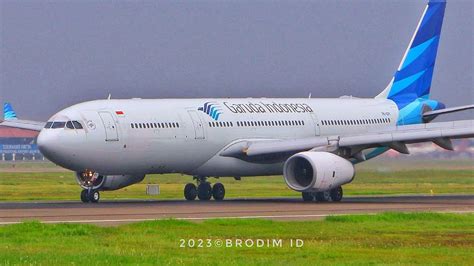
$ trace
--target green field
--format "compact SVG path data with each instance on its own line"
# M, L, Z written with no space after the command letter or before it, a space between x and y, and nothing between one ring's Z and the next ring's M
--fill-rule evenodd
M0 265L114 265L118 264L217 265L298 265L333 264L341 265L394 264L413 264L472 265L474 258L474 215L419 213L410 214L396 213L372 215L360 215L329 217L324 221L285 222L265 220L209 220L201 223L173 220L163 220L123 225L116 227L102 227L80 224L41 224L37 222L31 222L0 227ZM257 239L268 240L282 240L281 248L279 244L260 247L256 247ZM250 239L255 242L253 246L235 247L237 239L244 241ZM302 239L304 244L302 247L290 247L290 239ZM216 243L221 240L225 242L228 238L233 243L233 247L219 247ZM203 247L197 247L198 239L203 239ZM190 239L196 240L194 247L189 247ZM180 247L181 239L185 240L185 247Z
M474 167L472 161L407 162L400 163L386 162L379 162L358 165L356 177L352 183L344 186L345 195L392 195L415 194L474 194ZM76 183L73 173L47 163L35 164L15 164L0 164L0 201L51 200L78 200L80 188ZM191 181L191 177L177 174L168 174L166 175L148 175L142 183L133 185L117 191L105 192L101 195L103 199L179 199L183 198L182 192L184 184ZM299 193L293 191L286 186L282 176L273 176L269 177L250 177L237 181L231 178L210 179L211 182L223 182L226 186L226 197L232 198L281 197L300 197ZM149 196L145 194L146 184L159 184L161 192L159 196Z

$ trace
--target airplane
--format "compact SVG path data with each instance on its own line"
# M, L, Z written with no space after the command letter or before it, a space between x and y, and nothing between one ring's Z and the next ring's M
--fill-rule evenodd
M81 198L82 202L99 202L101 191L116 190L142 181L147 174L179 173L192 176L194 181L184 185L184 196L186 200L224 200L226 187L221 183L210 184L209 177L234 177L237 181L244 177L274 175L282 175L289 188L301 193L303 201L341 201L343 197L342 186L352 181L356 175L354 165L375 157L391 149L406 154L410 153L406 144L422 142L432 142L445 149L453 150L451 139L474 137L474 120L442 122L431 122L436 116L474 108L470 105L448 108L442 103L430 98L431 84L445 9L446 1L430 0L427 5L398 67L386 88L374 98L343 97L339 98L278 98L190 99L106 99L83 102L61 110L44 123L17 119L4 121L0 125L40 131L36 142L43 155L54 163L75 172L78 184L82 187Z

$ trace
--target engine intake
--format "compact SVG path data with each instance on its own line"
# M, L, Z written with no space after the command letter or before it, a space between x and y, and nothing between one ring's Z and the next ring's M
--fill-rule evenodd
M78 183L82 188L86 189L91 188L94 190L116 190L137 183L141 182L145 176L144 174L134 175L111 175L103 176L96 172L90 171L83 172L76 172L76 179Z
M319 192L328 190L350 182L354 179L355 172L353 164L349 161L337 155L327 152L302 152L294 155L288 159L285 163L283 171L286 183L293 190L301 192Z

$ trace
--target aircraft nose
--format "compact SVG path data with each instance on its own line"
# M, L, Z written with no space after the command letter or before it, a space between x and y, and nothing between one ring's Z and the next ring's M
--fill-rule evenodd
M55 151L55 149L57 153L57 147L56 147L58 142L56 137L54 133L53 135L52 132L46 132L45 130L41 130L37 138L37 142L38 148L43 155L49 159L49 160L54 161L53 156L54 158Z

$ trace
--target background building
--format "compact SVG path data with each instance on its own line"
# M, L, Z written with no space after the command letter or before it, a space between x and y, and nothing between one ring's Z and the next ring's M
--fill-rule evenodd
M1 160L44 160L44 158L38 149L36 141L36 138L39 132L28 130L19 129L0 126L0 150Z

